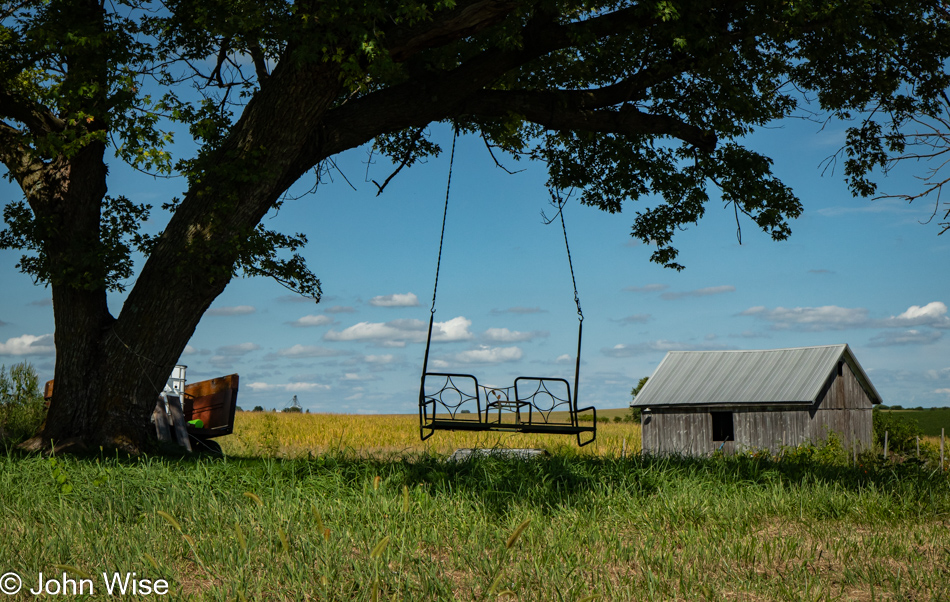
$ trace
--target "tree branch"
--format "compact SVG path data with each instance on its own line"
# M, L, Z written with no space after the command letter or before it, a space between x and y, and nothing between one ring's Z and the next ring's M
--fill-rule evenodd
M252 40L248 45L250 55L252 59L258 79L258 81L261 85L268 78L269 74L263 52L257 40Z
M502 21L517 7L516 0L469 0L464 2L459 2L453 10L436 13L432 21L423 21L412 27L398 28L387 33L388 47L392 60L398 63L404 62L415 54L428 49L442 46L450 42L470 36Z
M502 117L512 113L520 115L530 121L554 130L576 130L634 136L647 135L669 135L682 140L704 152L711 152L716 148L717 139L715 135L668 115L656 115L642 112L631 105L624 105L618 110L597 108L613 103L609 100L616 95L616 90L609 90L601 96L602 89L589 91L484 91L475 95L463 105L466 113L491 117Z
M575 45L578 39L601 38L656 24L656 18L646 18L630 7L579 22L560 24L542 15L531 19L523 29L523 43L521 48L506 49L488 48L451 71L434 74L425 72L404 82L353 100L327 112L320 132L314 132L312 155L326 154L331 155L366 142L380 133L412 127L421 127L431 122L464 113L462 106L474 95L491 85L503 75L549 53ZM606 88L603 97L629 95L631 81L619 86ZM649 78L661 77L661 71L645 71L638 75L642 85Z
M376 185L378 190L376 196L380 196L388 184L402 169L408 165L412 157L412 154L416 147L416 144L423 134L426 128L422 127L417 130L410 141L409 146L403 156L398 166L385 180L381 186L376 180L372 180L373 184Z
M66 128L66 124L43 105L20 98L6 90L0 90L0 117L9 118L24 124L33 134L40 135L55 132L61 132Z
M5 165L24 191L30 191L44 166L42 161L29 152L29 148L25 142L22 132L5 123L0 122L0 161Z

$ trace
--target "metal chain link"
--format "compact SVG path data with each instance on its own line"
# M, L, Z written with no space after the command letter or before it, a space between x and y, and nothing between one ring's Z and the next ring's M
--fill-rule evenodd
M580 322L582 322L584 318L581 307L576 282L573 266L571 254L569 246L564 217L564 201L560 201L559 206L559 212L565 243L568 258L574 294L574 298Z
M458 133L457 126L454 130L451 154L446 190L440 241L438 256L436 273L430 314L435 314L435 308L437 291L443 246L446 221L453 167L454 167L454 158Z

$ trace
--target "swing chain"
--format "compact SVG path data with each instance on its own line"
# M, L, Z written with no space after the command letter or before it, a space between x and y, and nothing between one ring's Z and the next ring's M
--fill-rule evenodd
M456 124L454 130L446 190L442 224L440 237L440 241L434 287L430 315L435 313L436 296L438 284L446 221L452 175L454 164L454 158L456 147L456 142L458 135L458 128Z
M576 282L566 228L564 216L564 207L567 200L558 198L558 211L562 227L569 264L574 294L574 299L577 309L577 313L579 317L579 321L582 322L584 318L581 307Z

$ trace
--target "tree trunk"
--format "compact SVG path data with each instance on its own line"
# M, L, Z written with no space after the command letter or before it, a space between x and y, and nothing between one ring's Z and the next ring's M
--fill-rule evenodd
M137 308L144 318L125 328L105 311L95 295L54 287L55 338L57 353L54 390L47 419L39 438L30 443L33 447L116 448L136 454L146 449L153 430L149 423L150 415L170 373L204 312L204 308L179 309L175 320L150 320L150 307ZM174 304L170 297L180 292L172 288L167 295L153 299L155 304Z
M52 446L119 448L134 453L143 451L153 430L148 422L157 398L205 311L232 279L241 245L282 192L313 163L301 159L302 149L310 140L310 134L340 89L335 71L300 72L283 66L275 70L267 82L273 91L264 90L250 103L223 146L200 159L205 171L199 184L188 191L140 273L117 319L109 315L104 288L89 292L73 284L53 285L56 350L55 386L47 420L39 436L28 442L27 449L47 449ZM98 232L98 208L105 193L104 184L97 199L90 189L74 207L95 207L95 223L68 232L82 231L65 237L60 230L47 237L64 248L74 244L88 250L99 243L94 236L81 241L68 239ZM77 255L49 253L56 266L73 265ZM69 190L81 180L62 177L62 188ZM278 120L281 115L296 115L295 120Z

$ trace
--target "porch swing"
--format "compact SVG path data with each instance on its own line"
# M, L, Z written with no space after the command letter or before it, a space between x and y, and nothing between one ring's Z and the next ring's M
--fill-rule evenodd
M563 202L558 207L571 275L578 318L577 352L572 396L570 383L565 378L525 376L517 377L511 386L498 387L479 384L476 376L469 374L427 371L432 338L437 291L457 134L457 129L453 138L434 288L419 393L420 437L424 441L440 430L455 431L497 432L574 435L579 446L585 446L596 439L596 411L594 407L578 408L578 391L583 319L563 216ZM592 423L581 425L579 416L582 412L591 414Z

